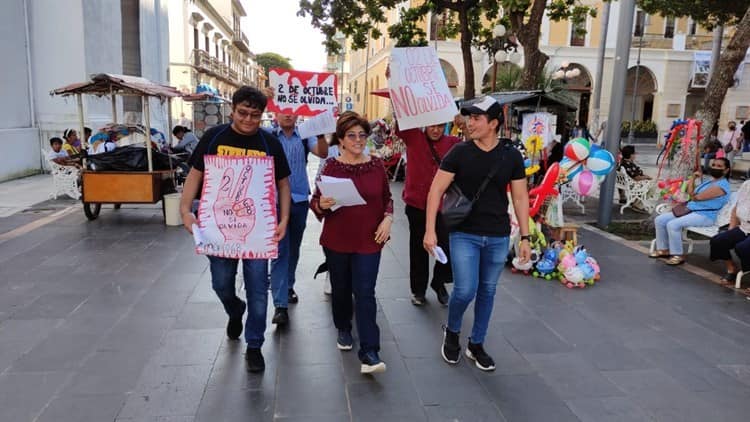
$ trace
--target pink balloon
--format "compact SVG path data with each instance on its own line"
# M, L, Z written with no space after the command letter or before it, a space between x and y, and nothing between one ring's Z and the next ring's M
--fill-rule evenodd
M579 195L586 196L592 192L595 185L596 176L588 169L584 169L573 178L570 184L573 190Z

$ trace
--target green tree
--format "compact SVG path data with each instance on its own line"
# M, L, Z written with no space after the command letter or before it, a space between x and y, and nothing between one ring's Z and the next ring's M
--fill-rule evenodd
M541 25L545 12L552 21L569 20L579 33L585 33L585 25L580 25L586 22L587 16L596 17L596 11L594 7L582 4L581 0L498 0L505 13L503 21L509 25L511 33L515 35L519 43L523 46L524 60L524 66L520 84L521 89L535 89L549 59L547 55L540 51L539 47L541 32Z
M695 117L703 122L703 136L707 139L713 126L719 119L723 102L728 90L734 83L734 75L742 62L750 45L750 0L640 0L639 4L646 12L678 17L689 16L710 29L720 23L724 25L735 25L735 32L721 54L716 69L712 69L712 75L706 90L705 98Z
M265 73L268 74L269 68L274 68L293 69L289 58L284 57L276 53L270 52L267 52L256 55L256 60L259 65L263 68Z
M425 33L416 25L430 13L447 16L447 22L441 30L444 35L459 36L463 62L465 79L464 98L474 98L474 72L471 47L491 47L491 28L483 27L482 20L496 23L501 5L505 13L504 20L524 49L525 64L522 74L520 88L533 89L549 58L538 49L542 19L546 10L552 20L570 19L573 23L585 21L587 15L595 16L595 9L581 4L581 0L551 0L547 6L548 0L428 0L418 6L400 10L400 22L388 28L389 36L397 42L396 46L426 45ZM374 40L383 35L377 26L387 21L385 12L394 8L401 2L393 0L376 1L372 0L301 0L299 15L311 17L311 23L326 36L325 46L331 55L337 53L340 47L334 38L337 30L350 38L352 49L361 49L367 45L368 33Z

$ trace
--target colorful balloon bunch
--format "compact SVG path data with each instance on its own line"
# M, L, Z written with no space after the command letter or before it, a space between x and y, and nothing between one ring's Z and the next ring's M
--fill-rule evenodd
M683 178L676 178L674 179L660 180L657 185L660 190L661 188L660 195L664 200L681 203L689 202L690 196L687 192L688 182Z
M559 264L557 268L560 273L560 280L562 284L569 288L577 287L582 288L593 284L600 279L600 268L597 261L591 257L583 246L577 246L572 251L568 248L562 250L559 255Z
M565 172L566 177L569 182L572 189L579 195L586 196L594 192L596 187L603 181L605 176L613 170L615 162L614 156L610 152L595 145L590 144L589 141L583 138L576 138L568 143L565 147L564 152L564 157L560 164L561 170Z

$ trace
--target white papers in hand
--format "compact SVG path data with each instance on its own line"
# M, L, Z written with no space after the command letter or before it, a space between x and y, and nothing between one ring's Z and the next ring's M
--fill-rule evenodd
M192 232L194 241L196 246L200 246L206 243L201 229L200 228L197 224L192 224Z
M335 198L336 204L330 209L334 211L343 206L365 205L366 201L360 195L351 179L345 178L338 178L323 175L317 185L321 192L322 196Z
M448 263L448 259L445 253L440 246L436 246L433 250L433 254L438 262L442 264L446 264Z

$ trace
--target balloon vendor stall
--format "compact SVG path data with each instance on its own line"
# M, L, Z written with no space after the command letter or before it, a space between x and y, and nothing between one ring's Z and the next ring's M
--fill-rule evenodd
M511 260L512 271L529 275L548 280L558 280L568 288L581 288L592 285L600 279L600 268L595 258L581 245L576 245L574 240L564 241L554 234L555 229L564 226L560 193L562 186L567 184L575 193L584 197L595 194L607 175L611 173L615 166L615 157L609 152L583 138L577 138L568 142L564 148L564 157L560 162L549 165L540 182L529 190L530 231L532 252L530 261L522 265L517 257ZM519 233L517 221L512 221L512 240L516 253L518 247ZM524 143L528 154L528 144L534 145L535 139L529 139ZM510 210L512 220L516 214ZM527 175L534 174L527 171Z

